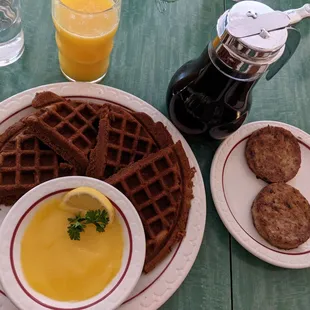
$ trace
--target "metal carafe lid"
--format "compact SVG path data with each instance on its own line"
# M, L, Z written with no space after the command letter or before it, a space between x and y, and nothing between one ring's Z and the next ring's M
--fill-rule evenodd
M258 77L267 70L269 66L277 61L283 54L288 37L288 27L306 17L310 17L310 6L308 3L301 9L284 12L275 11L268 6L262 3L254 1L243 1L236 4L219 18L217 25L217 37L213 42L213 49L219 59L227 66L236 73L240 74L240 78L254 79Z

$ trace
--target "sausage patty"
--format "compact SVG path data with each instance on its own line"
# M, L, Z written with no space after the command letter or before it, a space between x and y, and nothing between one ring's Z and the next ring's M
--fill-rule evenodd
M248 165L257 177L269 183L286 182L295 177L301 165L301 153L298 141L289 131L280 127L267 126L254 132L248 140L246 145L245 154Z
M292 249L297 247L309 239L310 235L310 205L304 196L296 189L291 186L284 183L275 183L267 186L260 192L254 201L252 207L252 214L254 225L261 236L272 245L281 249Z

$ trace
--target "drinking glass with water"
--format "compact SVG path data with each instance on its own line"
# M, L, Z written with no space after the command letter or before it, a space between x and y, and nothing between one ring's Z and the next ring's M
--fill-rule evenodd
M21 13L20 0L0 0L0 67L8 65L14 62L20 58L23 53L24 49L24 36L21 23Z

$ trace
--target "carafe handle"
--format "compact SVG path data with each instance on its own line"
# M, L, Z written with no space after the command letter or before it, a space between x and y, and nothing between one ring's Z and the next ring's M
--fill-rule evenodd
M303 19L306 18L310 18L310 4L305 4L304 6L298 9L294 9L286 11L285 12L289 17L291 21L290 24L290 25L298 23Z
M301 35L299 31L292 27L287 27L288 33L288 38L286 43L285 50L283 54L280 59L270 66L267 73L266 78L268 81L272 79L282 68L289 60L295 52L299 44L301 39Z

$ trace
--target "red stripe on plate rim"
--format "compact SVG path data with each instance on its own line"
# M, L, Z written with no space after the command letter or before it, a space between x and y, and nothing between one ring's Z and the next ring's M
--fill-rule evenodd
M1 290L0 289L0 294L1 294L6 297L6 294Z
M172 263L178 253L179 250L182 243L183 242L180 242L173 255L171 259L163 270L159 275L159 276L154 279L149 285L134 296L129 299L123 303L131 302L129 301L131 301L143 293L153 285L165 272ZM64 98L74 99L75 98L92 99L110 103L118 105L123 107L124 106L116 102L101 98L89 96L85 96L81 95L81 96L76 95L72 95L70 96L64 96ZM11 115L6 118L2 121L0 122L0 126L1 125L8 120L17 114L31 107L31 104L15 112Z
M162 275L167 269L170 265L174 259L181 245L181 242L180 242L173 255L171 259L168 263L167 265L163 270L158 276L158 277L153 280L149 285L140 292L135 295L124 302L123 304L127 303L131 301L143 293L155 283Z
M9 116L5 118L5 119L0 122L0 126L1 125L7 121L14 116L23 111L31 107L31 103L30 105L28 105L25 107L15 112Z
M235 216L231 209L227 199L225 190L224 181L224 175L227 162L230 156L237 146L250 137L250 135L249 135L242 139L234 145L228 154L225 160L222 172L222 188L225 200L230 212L234 219L242 230L253 240L265 248L271 251L282 254L287 255L295 256L309 254L310 250L305 252L297 253L285 252L273 249L263 244L250 235L243 227L238 221ZM310 151L310 147L302 141L298 139L298 142L303 145Z
M50 197L60 193L66 192L72 190L72 188L67 188L69 189L64 189L53 192L41 198L34 203L27 209L18 222L14 230L10 245L10 257L11 267L16 280L21 288L27 296L40 305L46 308L56 310L79 310L86 309L97 304L101 302L113 293L121 283L126 275L130 265L132 258L133 245L132 234L128 221L126 217L120 208L114 203L113 204L122 217L125 223L129 237L129 255L124 272L119 280L111 290L98 300L86 305L80 307L66 308L60 308L46 304L42 302L32 295L24 286L19 278L15 267L14 260L14 245L16 236L19 228L22 222L32 209L45 200Z

